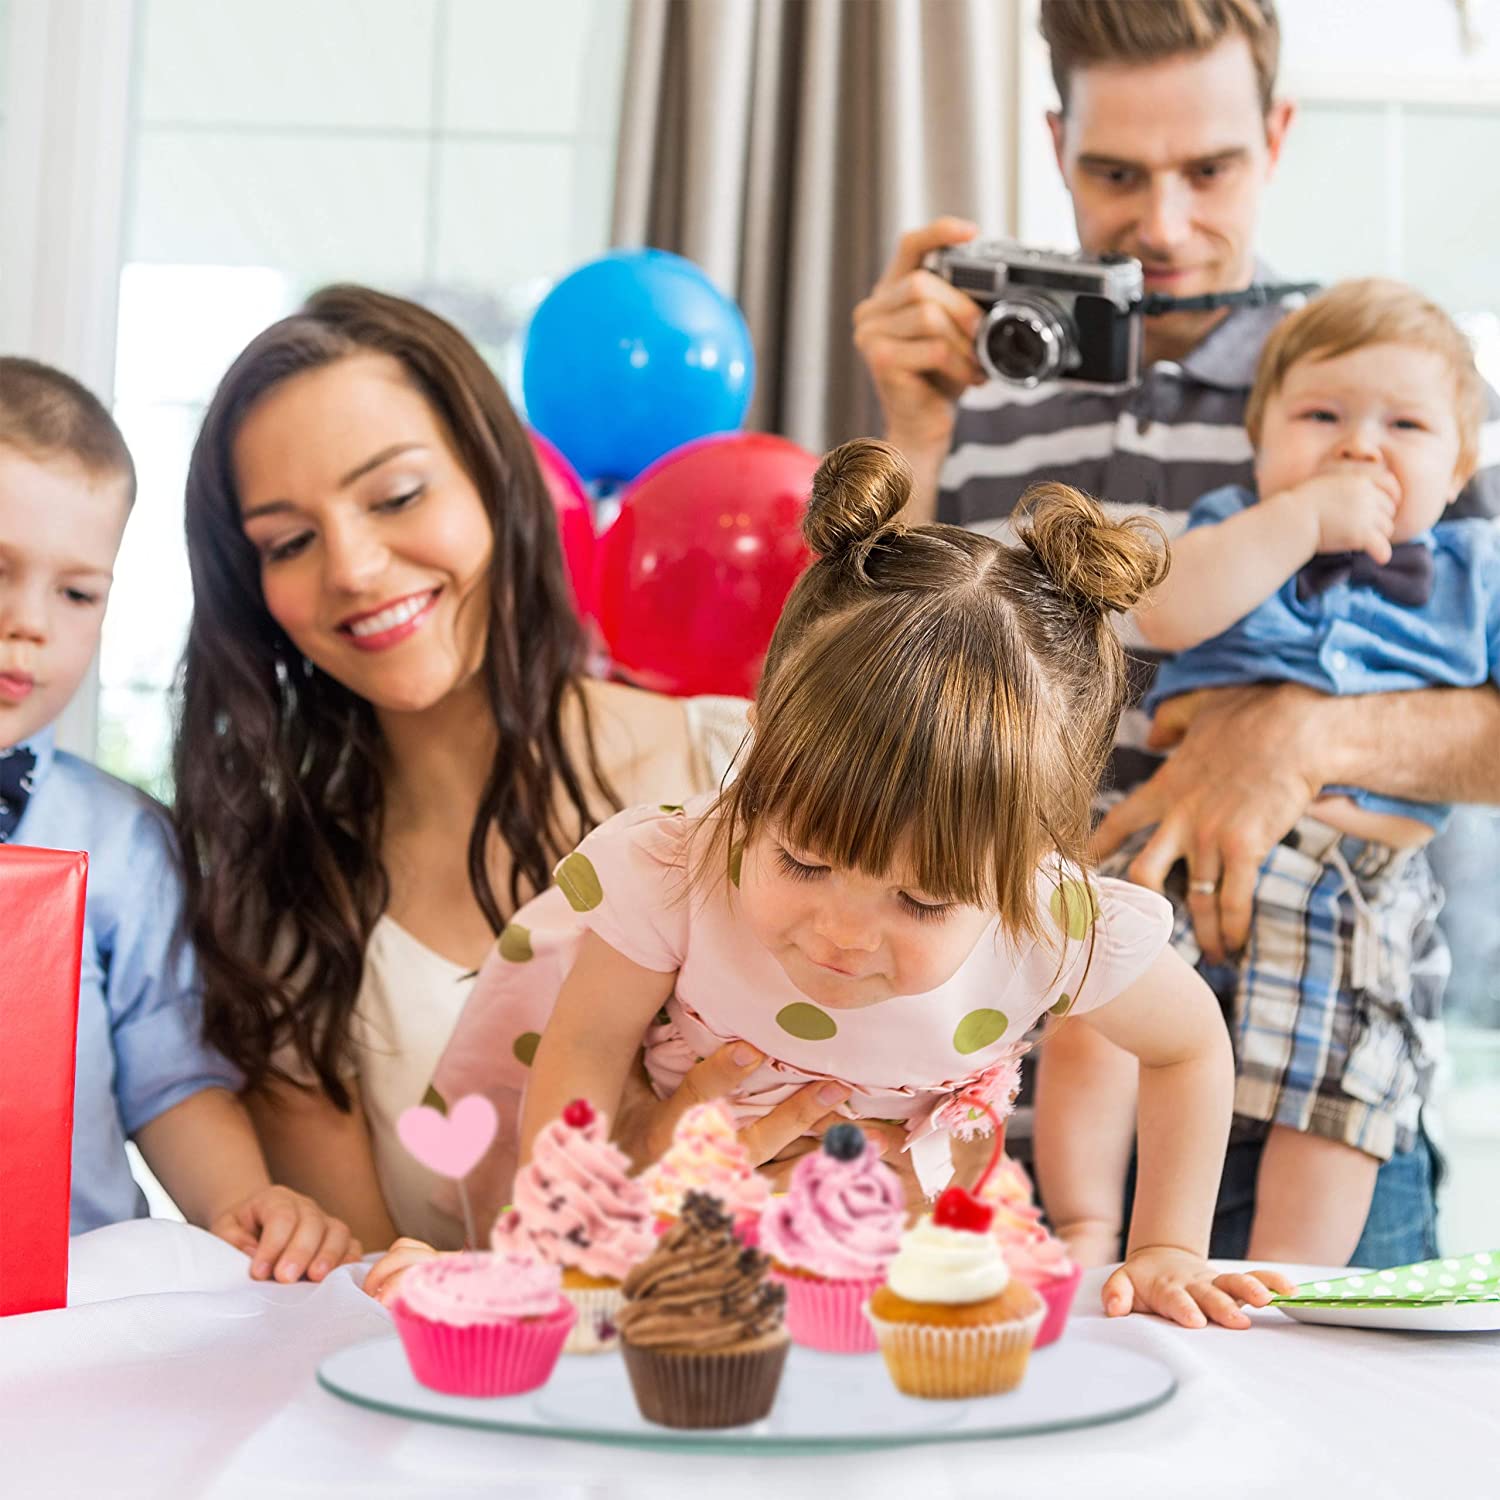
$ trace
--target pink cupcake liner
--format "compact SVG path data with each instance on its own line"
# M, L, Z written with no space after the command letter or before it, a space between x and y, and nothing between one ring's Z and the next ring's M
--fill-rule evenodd
M1082 1266L1075 1265L1067 1275L1042 1278L1018 1277L1041 1296L1045 1304L1046 1312L1033 1347L1039 1349L1061 1337L1082 1275Z
M576 1307L562 1298L556 1311L544 1318L459 1326L431 1320L415 1313L399 1297L391 1311L414 1377L423 1385L446 1394L481 1397L519 1394L542 1386L552 1373L577 1315Z
M774 1267L767 1275L786 1289L785 1327L793 1340L803 1346L830 1353L875 1353L879 1347L874 1330L864 1314L864 1305L884 1279L878 1277L870 1280L825 1280L787 1274Z

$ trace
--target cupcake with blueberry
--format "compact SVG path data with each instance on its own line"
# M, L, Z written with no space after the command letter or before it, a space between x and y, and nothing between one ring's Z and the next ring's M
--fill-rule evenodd
M772 1277L786 1286L786 1328L795 1342L827 1353L873 1352L877 1347L874 1330L862 1311L865 1303L885 1281L888 1267L898 1250L906 1216L903 1190L897 1174L883 1162L856 1124L838 1123L825 1132L821 1150L803 1157L794 1169L787 1194L775 1196L760 1214L759 1245L772 1257Z
M447 1394L483 1397L514 1395L540 1387L550 1376L578 1313L562 1293L558 1268L530 1257L470 1252L437 1257L406 1270L391 1312L414 1376L422 1385Z
M650 1255L626 1276L619 1326L625 1364L640 1411L647 1420L676 1429L703 1429L741 1426L767 1416L774 1401L790 1343L783 1325L784 1289L768 1279L769 1257L738 1240L730 1218L715 1198L691 1191Z
M770 1195L770 1182L756 1171L737 1135L732 1114L722 1101L716 1100L688 1108L676 1124L671 1143L657 1162L643 1173L641 1179L649 1195L658 1231L663 1232L675 1221L686 1196L697 1191L717 1198L745 1243L754 1243L759 1215Z
M628 1175L628 1158L608 1140L606 1122L585 1100L575 1100L537 1135L528 1164L516 1174L513 1206L496 1221L490 1241L494 1251L531 1255L559 1268L563 1293L580 1314L566 1342L565 1353L593 1353L616 1347L616 1315L623 1299L622 1282L629 1271L655 1244L650 1203L644 1186Z
M883 1284L872 1295L866 1310L892 1381L906 1395L931 1398L967 1398L1003 1393L1020 1384L1046 1309L1039 1295L1011 1273L992 1233L993 1208L956 1185L939 1196L933 1213L904 1234ZM992 1172L1000 1151L998 1142L985 1176Z
M1048 1308L1033 1348L1039 1349L1061 1336L1083 1270L1068 1254L1067 1247L1046 1228L1041 1209L1036 1205L1031 1182L1022 1165L1004 1156L980 1190L979 1198L995 1212L991 1229L1011 1273L1038 1293Z

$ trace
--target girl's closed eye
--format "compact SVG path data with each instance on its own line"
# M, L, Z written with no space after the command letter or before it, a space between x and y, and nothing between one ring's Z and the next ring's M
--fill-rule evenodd
M943 920L954 910L954 902L931 902L923 901L911 896L905 892L901 892L898 897L903 907L909 915L921 922L935 922Z
M784 849L778 846L776 850L777 863L783 875L790 879L801 881L816 879L828 873L828 867L805 863L797 859Z
M264 563L271 564L289 560L303 552L313 539L313 532L305 531L281 540L259 544L259 549Z

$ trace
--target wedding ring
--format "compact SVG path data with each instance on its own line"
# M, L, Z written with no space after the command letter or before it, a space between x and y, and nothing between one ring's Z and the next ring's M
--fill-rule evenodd
M1188 888L1191 893L1212 895L1217 893L1218 884L1215 880L1194 879L1189 882Z

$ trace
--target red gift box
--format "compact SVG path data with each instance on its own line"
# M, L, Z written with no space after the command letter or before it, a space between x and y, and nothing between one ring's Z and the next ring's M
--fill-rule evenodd
M65 1306L66 1300L76 1034L87 871L86 854L0 845L0 1117L0 1316Z

